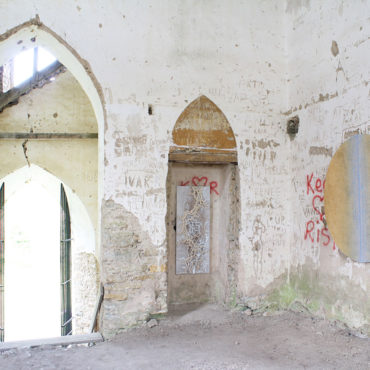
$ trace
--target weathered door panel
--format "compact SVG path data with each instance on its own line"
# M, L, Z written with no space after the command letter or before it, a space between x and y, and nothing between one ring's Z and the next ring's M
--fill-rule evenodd
M197 274L210 272L210 188L207 186L177 186L177 202L176 225L176 274Z

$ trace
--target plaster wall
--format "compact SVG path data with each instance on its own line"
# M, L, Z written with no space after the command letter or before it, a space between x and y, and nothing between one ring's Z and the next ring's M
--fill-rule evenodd
M286 105L284 10L284 2L256 1L247 2L231 1L147 2L143 3L86 1L57 3L41 0L24 3L17 1L2 3L7 16L0 26L2 33L38 15L40 22L53 31L89 65L101 87L106 115L104 142L104 177L102 181L102 248L101 252L102 280L107 290L101 314L101 328L107 334L147 318L150 312L163 312L167 310L166 180L168 169L168 156L173 126L184 108L199 95L207 95L225 114L236 136L240 174L240 197L241 219L239 239L239 258L243 267L239 272L237 297L258 296L272 283L288 269L290 257L288 237L289 219L289 206L287 199L289 139L285 133L285 117L281 114L282 106ZM255 258L252 250L253 224L258 216L265 227L263 233L257 232L261 243L262 266L257 275L251 262ZM148 103L152 105L154 114L148 115Z
M288 1L286 10L289 53L289 109L286 116L298 114L300 118L300 127L299 132L291 144L292 179L290 200L292 204L293 220L291 254L292 267L290 281L280 289L276 299L288 305L298 302L317 314L346 322L350 326L369 331L370 321L370 302L368 298L370 286L370 267L368 263L357 263L342 255L320 217L323 204L323 184L330 161L341 144L355 134L370 134L369 87L369 46L370 30L369 25L370 3L365 1L326 1Z
M348 299L353 286L360 295L356 300L360 306L354 309L364 325L366 299L363 286L368 287L368 268L345 260L329 248L314 246L304 238L305 224L312 214L312 194L307 194L306 175L324 176L330 157L343 138L343 132L361 123L361 131L368 119L365 103L368 91L364 82L369 70L361 63L366 43L366 3L343 1L342 17L335 1L322 3L310 1L186 1L106 2L85 0L58 2L35 0L24 3L18 0L1 4L8 17L0 24L0 34L38 15L41 23L60 37L60 43L68 45L99 82L99 91L105 115L103 144L104 168L100 168L101 180L102 281L107 291L100 318L101 327L106 335L144 320L152 313L166 312L167 308L166 178L168 171L168 156L173 126L184 108L200 95L205 95L223 111L233 129L237 143L240 178L240 221L238 257L240 261L236 301L255 308L272 298L280 307L297 289L292 287L293 278L314 267L307 280L305 298L314 293L316 284L349 284L338 303L345 302L350 311ZM297 111L301 119L301 131L292 142L286 132L286 119ZM338 42L340 53L335 58L331 51L332 39ZM335 306L335 300L331 299L324 315ZM352 115L352 104L358 107ZM343 68L338 70L339 57ZM149 103L152 107L152 115L148 111Z

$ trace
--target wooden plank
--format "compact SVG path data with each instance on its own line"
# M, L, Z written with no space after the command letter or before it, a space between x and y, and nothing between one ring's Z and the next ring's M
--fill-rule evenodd
M98 139L98 133L18 133L0 132L0 139Z
M97 325L98 314L99 314L102 302L103 302L104 296L104 287L102 283L101 282L100 287L99 297L98 299L95 306L94 311L93 320L90 327L90 332L92 333L95 329Z
M78 344L87 344L92 343L103 342L104 340L103 336L99 333L89 333L91 334L77 335L73 335L57 337L49 338L36 339L32 340L20 341L6 342L0 343L0 353L8 350L17 349L36 347L43 346L56 346Z
M191 162L202 163L220 163L218 164L226 163L230 163L237 164L237 153L235 152L216 153L202 152L173 152L169 154L169 161L174 162L193 163Z

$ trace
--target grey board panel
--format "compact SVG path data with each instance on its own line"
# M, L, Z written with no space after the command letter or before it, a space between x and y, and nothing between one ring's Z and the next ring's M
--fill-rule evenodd
M176 274L197 274L210 272L210 188L201 186L177 186L177 203L176 226Z

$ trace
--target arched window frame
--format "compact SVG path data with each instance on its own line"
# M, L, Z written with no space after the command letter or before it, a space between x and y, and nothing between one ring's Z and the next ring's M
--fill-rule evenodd
M71 288L72 281L71 270L71 224L70 215L67 197L64 188L63 184L61 184L60 207L61 212L60 219L60 263L61 285L61 335L72 335L72 311Z

